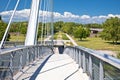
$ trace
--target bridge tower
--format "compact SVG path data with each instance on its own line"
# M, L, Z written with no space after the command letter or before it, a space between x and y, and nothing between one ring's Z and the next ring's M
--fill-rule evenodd
M30 12L30 16L28 26L27 33L25 41L25 46L34 45L37 43L37 30L38 20L39 12L40 0L32 0L32 3Z

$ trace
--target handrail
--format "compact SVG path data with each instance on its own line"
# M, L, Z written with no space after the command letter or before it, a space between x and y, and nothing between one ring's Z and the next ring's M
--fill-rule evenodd
M95 50L94 50L87 48L79 46L78 48L78 46L75 48L81 49L87 52L89 52L89 54L90 54L108 63L120 69L120 59L118 59L114 57L107 54L98 52Z
M106 54L97 52L97 51L83 47L79 46L70 47L72 46L67 46L66 48L65 46L64 53L65 53L72 57L76 62L83 70L83 72L87 73L91 80L112 80L116 79L114 80L118 80L120 79L119 75L120 77L120 59L115 58Z
M33 62L37 59L40 59L42 57L49 56L53 54L54 53L52 48L48 46L38 45L34 46L25 46L27 47L23 46L14 48L6 51L6 50L1 52L0 55L0 78L3 80L7 78L11 79L12 80L14 75L19 71L22 71L23 68Z

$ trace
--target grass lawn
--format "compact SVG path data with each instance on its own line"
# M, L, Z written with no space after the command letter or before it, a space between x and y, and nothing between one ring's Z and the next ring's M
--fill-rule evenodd
M65 40L69 40L69 38L62 32L58 32L54 34L54 38L55 40L60 39Z
M69 39L63 32L62 34L62 39L65 40L69 40Z
M10 37L10 41L25 41L25 36L21 34L19 35L11 35Z
M11 34L10 39L10 41L20 41L24 42L25 40L25 38L26 36L22 34L18 35ZM38 41L41 41L41 35L38 39ZM42 38L43 41L45 38Z
M101 40L103 39L96 37L98 38L95 37L93 38L89 38L85 39L82 41L81 41L78 39L73 38L76 40L76 41L78 45L82 46L93 49L98 50L109 50L116 51L120 51L120 44L115 45L113 44L109 41Z
M54 35L54 39L57 40L58 36L58 33L55 33Z

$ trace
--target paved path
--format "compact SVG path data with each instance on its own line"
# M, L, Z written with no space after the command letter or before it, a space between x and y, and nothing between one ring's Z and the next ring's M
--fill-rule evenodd
M81 68L78 68L78 66L72 58L71 58L66 54L53 54L47 61L47 62L42 68L40 65L42 61L38 60L35 63L30 69L23 73L22 74L17 80L89 80L87 75L84 73L83 73Z
M64 54L54 54L54 55L50 57L50 58L42 69L39 73L35 79L38 80L89 80L87 75L84 73L82 73L82 69L79 69L77 64L72 60L74 59L71 59L68 55Z
M45 60L45 58L40 60L35 61L34 63L29 66L25 67L24 71L23 69L24 72L20 72L15 76L14 77L15 80L89 80L89 78L85 72L84 74L81 68L77 68L79 67L73 59L66 54L59 54L58 49L56 48L54 49L55 53L56 54L54 54ZM78 46L77 45L73 39L68 35L66 34L67 36L71 41L74 45L74 46ZM42 64L43 63L45 64Z
M48 37L43 40L45 41L49 41L52 36L48 36Z

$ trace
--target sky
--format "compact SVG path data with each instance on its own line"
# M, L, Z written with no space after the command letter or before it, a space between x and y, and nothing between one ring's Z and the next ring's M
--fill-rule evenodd
M71 22L86 23L101 23L105 21L107 19L111 17L119 17L120 19L120 0L53 0L54 6L54 21L59 21L59 20ZM18 20L17 17L20 17L20 20L28 20L27 16L28 17L29 17L31 2L33 1L29 0L21 0L16 12L16 17L15 15L14 21L17 21ZM10 13L12 13L12 11L17 1L17 0L1 0L0 3L0 15L4 16L3 17L3 20L7 21L8 19L9 21ZM7 3L9 3L8 7L7 4ZM49 13L46 15L50 15ZM8 2L10 1L10 3Z

